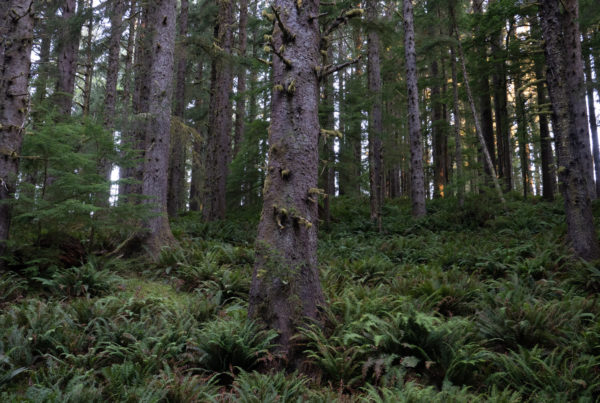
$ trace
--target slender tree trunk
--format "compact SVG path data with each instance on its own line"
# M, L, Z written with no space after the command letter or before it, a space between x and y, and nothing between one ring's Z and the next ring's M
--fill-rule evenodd
M29 88L30 58L33 40L34 13L33 8L33 0L10 0L6 6L1 7L0 12L0 256L4 255L9 232L11 216L11 200L13 199L17 180L19 157L29 105ZM0 260L0 268L4 262Z
M150 86L148 105L148 116L146 120L145 157L143 175L142 194L148 198L145 202L153 204L153 210L156 215L145 220L145 228L147 232L144 242L147 249L155 260L158 256L162 246L171 244L174 240L166 214L168 185L165 173L168 169L169 157L171 115L171 100L173 81L175 34L176 30L176 0L155 0L149 4L149 20L152 31L151 40L151 52L152 60L149 78Z
M321 136L322 145L321 156L320 160L324 163L320 170L319 181L319 187L323 189L325 193L323 200L323 210L319 212L320 219L324 221L327 226L331 223L330 204L330 199L335 195L334 178L335 153L334 148L335 136ZM335 121L334 116L333 83L333 77L330 75L321 80L321 120L320 118L321 127L327 130L334 130ZM333 61L333 52L330 46L326 56L323 57L323 65L330 65Z
M434 173L434 197L444 197L447 183L448 174L447 169L447 139L445 129L445 121L443 111L443 104L441 98L439 82L440 82L438 63L435 60L431 62L431 72L433 83L431 90L432 114L432 133L433 151Z
M451 47L451 59L453 94L453 114L454 124L455 146L456 173L457 193L460 208L464 205L464 196L465 192L463 172L462 142L461 139L461 118L459 104L458 83L457 79L456 56L454 47Z
M552 144L553 140L550 135L547 116L542 109L539 117L540 139L540 151L543 189L543 198L549 201L553 201L555 197L556 183L556 175L554 167L554 160L552 148ZM542 70L542 63L536 59L534 65L537 83L536 88L538 109L547 104L546 91L544 87L545 77Z
M273 55L273 80L275 84L271 106L271 126L269 132L269 151L267 177L264 188L264 199L257 241L257 255L250 293L249 316L264 321L269 328L277 329L279 349L293 366L297 366L300 351L296 350L291 338L304 324L320 320L318 307L324 303L317 265L317 245L318 195L316 191L318 174L318 144L319 130L318 111L319 85L315 67L320 65L320 34L318 18L312 18L319 13L319 0L306 0L301 3L291 0L274 0L273 8L279 15L275 21L272 38L272 49L276 51L284 46L281 56Z
M56 90L56 104L58 108L58 112L63 116L69 116L71 112L74 90L77 67L78 55L81 32L81 25L77 23L76 6L76 0L64 0L61 6L61 16L63 28L59 30L59 36L57 45L58 61L58 78Z
M383 204L384 194L383 151L382 137L383 131L382 108L382 90L380 66L380 42L378 33L371 29L367 35L367 44L368 62L367 66L368 74L368 90L372 97L371 108L369 114L369 128L368 132L369 146L369 167L370 189L370 212L371 220L375 221L381 231L381 212ZM377 2L372 0L368 0L366 4L367 14L368 21L372 24L376 23L377 15Z
M187 134L178 125L177 129L172 131L173 135L171 143L168 176L168 187L167 210L170 217L176 216L178 212L184 210L185 206L185 189ZM188 0L181 0L181 7L179 17L179 30L178 34L179 40L176 53L177 61L176 84L174 96L174 116L178 118L181 123L185 122L185 111L187 102L186 97L187 49L186 43L187 39L189 6Z
M493 52L499 60L495 64L496 68L492 78L494 89L494 108L496 127L496 136L498 144L498 174L503 183L504 191L509 192L513 186L512 173L511 148L507 101L507 90L506 68L503 56L504 50L501 33L498 33L492 44Z
M236 113L234 131L234 145L233 156L235 157L239 151L243 137L245 128L246 108L246 69L244 59L246 57L247 43L247 31L248 9L248 0L240 0L239 30L239 40L238 53L242 62L237 75L237 91L238 99L236 102Z
M202 202L204 183L204 170L203 161L205 160L204 155L204 137L195 137L192 143L192 166L189 202L190 211L200 211L202 207ZM197 85L202 89L203 83L203 64L201 61L198 66L197 77ZM204 101L203 103L202 91L197 91L199 94L195 101L195 105L196 109L202 109ZM197 127L199 133L203 136L205 135L204 122L201 122Z
M92 0L89 0L85 3L90 15L86 25L85 50L84 79L82 112L83 116L88 116L90 112L91 102L92 83L94 70L94 63L92 50L93 40L93 23ZM84 12L80 9L80 13Z
M231 93L233 74L230 58L232 47L233 37L231 28L232 20L232 2L219 0L218 5L219 9L215 40L219 47L220 54L214 62L211 77L211 95L207 144L206 179L206 189L203 210L204 220L211 221L225 218L226 208L226 184L229 164L231 156L231 132L232 118Z
M516 91L516 97L515 101L516 105L517 129L517 137L519 145L519 151L521 170L521 174L523 190L523 197L526 198L528 194L532 194L531 183L531 173L529 163L529 147L527 121L525 106L525 101L521 89L521 80L520 73L518 72L514 76Z
M131 90L132 78L132 68L134 57L134 48L136 32L136 22L139 21L136 0L131 0L130 5L128 35L124 69L121 82L123 89L122 95L123 113L124 117L129 117L132 113L132 94ZM121 133L121 145L132 144L132 126L130 121L126 118L122 120ZM120 181L118 191L120 204L122 197L128 195L130 190L130 185L123 181ZM132 168L120 166L119 171L120 179L130 178L133 173Z
M591 194L588 184L588 173L583 155L590 152L582 136L587 136L587 130L576 130L575 121L582 117L573 116L577 110L569 101L577 94L583 97L583 87L568 80L565 76L577 75L576 69L581 66L581 53L577 54L577 45L568 40L562 44L561 34L565 28L575 29L577 13L569 26L564 28L565 18L561 18L559 0L545 0L540 7L540 19L545 46L544 51L546 57L548 86L553 112L553 125L556 142L559 167L558 171L561 191L564 197L568 236L576 255L587 260L600 258L600 250L594 226L591 205ZM572 0L566 0L566 4L571 12L576 11L568 7L573 5Z
M109 129L113 129L116 102L117 86L119 71L120 42L124 27L123 22L123 16L125 12L125 0L115 0L110 11L110 17L111 25L109 41L108 60L106 78L106 83L104 105L104 125Z
M411 160L411 187L412 215L415 217L422 217L426 215L425 196L425 189L423 163L423 153L421 135L421 124L419 111L416 60L414 22L412 0L403 0L404 30L405 53L407 74L406 78L408 91L408 105Z
M587 100L588 106L589 123L591 131L592 143L592 152L594 161L595 175L596 180L595 183L596 197L600 197L600 147L598 139L598 131L596 117L595 103L593 91L594 91L594 82L592 76L590 57L585 55L584 60L586 79Z

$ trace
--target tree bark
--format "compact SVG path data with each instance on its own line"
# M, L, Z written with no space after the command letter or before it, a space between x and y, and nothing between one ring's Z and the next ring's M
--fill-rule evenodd
M92 82L93 78L94 68L93 52L92 48L93 42L93 19L92 0L88 0L85 6L89 11L89 17L86 23L85 51L84 76L83 98L82 111L83 116L89 116L90 112L91 104ZM79 10L80 15L84 10ZM84 2L80 1L80 5Z
M121 47L120 42L124 29L123 18L125 11L125 0L114 0L110 13L110 19L111 25L109 41L108 58L104 105L104 124L107 129L112 130L114 121L116 102L118 75L119 77L119 59Z
M241 64L238 71L237 78L237 94L238 98L236 102L236 110L234 132L234 145L233 156L235 157L239 151L245 131L246 105L246 69L244 60L246 56L247 44L247 31L248 9L248 0L240 0L239 29L239 39L238 54L241 60Z
M306 0L301 3L293 0L273 0L273 12L279 14L274 20L271 44L274 51L283 50L278 55L272 55L274 86L271 105L271 125L269 131L269 151L267 176L264 187L264 199L256 246L257 254L250 293L249 316L262 321L270 328L276 329L279 333L278 342L280 351L292 366L298 367L299 352L291 338L302 327L311 322L319 322L319 306L325 302L320 284L317 263L317 252L318 190L317 192L319 123L318 119L319 85L316 67L320 65L320 34L318 18L312 17L319 14L319 0Z
M151 30L151 53L152 59L149 77L150 87L148 105L148 114L146 118L145 155L142 188L142 194L148 198L144 201L153 205L154 216L145 220L146 235L144 239L144 243L152 258L157 259L162 246L171 244L174 240L166 214L168 185L165 173L168 169L170 137L171 111L171 100L173 80L175 34L176 30L176 0L155 0L149 4L149 19Z
M414 22L412 0L403 0L404 30L405 53L407 74L406 78L408 93L408 105L411 160L411 189L412 215L415 217L422 217L426 215L425 196L425 189L423 163L423 153L421 135L421 128L418 99L419 96L417 82L416 56L415 45Z
M204 184L204 167L203 163L205 160L204 156L205 140L203 137L195 137L192 144L192 164L189 203L190 211L200 211L202 207L202 203ZM198 65L196 84L202 88L204 80L203 79L203 64L201 61ZM202 95L202 91L198 91L199 94L195 100L195 105L196 109L202 109L204 102ZM205 135L204 123L202 120L197 126L197 130L201 136Z
M462 142L461 139L461 118L459 104L458 86L455 49L451 46L451 61L453 93L453 114L454 124L455 146L456 173L457 193L460 208L464 205L464 198L465 190L463 172Z
M218 45L218 51L211 75L211 99L209 109L209 119L207 143L206 177L203 212L204 219L208 221L224 219L226 211L226 184L228 172L228 166L231 156L231 134L232 116L231 93L233 78L233 73L230 59L233 41L231 26L232 22L232 2L225 0L217 0L219 8L215 41Z
M445 122L443 111L443 103L440 98L441 96L439 83L440 81L438 64L435 60L431 62L431 74L433 82L431 89L432 115L432 133L433 151L434 173L434 197L444 197L448 178L447 163L447 138L445 130Z
M496 34L496 38L492 43L492 52L497 60L495 63L495 71L492 78L494 89L494 110L496 126L496 137L498 144L498 174L503 183L503 187L505 192L511 191L513 186L512 169L512 161L511 154L512 150L510 138L510 132L507 103L507 84L505 58L505 49L502 42L502 32Z
M381 231L381 212L383 205L384 194L383 149L382 137L383 133L382 98L381 68L380 61L380 42L378 33L374 30L370 29L367 35L367 45L368 61L367 65L368 81L368 88L369 92L373 98L371 102L371 108L369 114L369 128L368 132L369 154L370 202L370 214L371 220L376 222ZM367 20L372 24L376 23L377 15L377 2L373 0L368 0L366 4L367 12Z
M0 12L0 256L4 255L6 244L9 234L11 215L11 200L13 199L17 180L19 159L24 132L26 117L29 107L29 92L28 84L31 62L30 58L33 40L34 13L33 8L33 0L11 0ZM0 267L4 263L0 261Z
M600 257L600 252L593 221L587 168L583 156L590 149L586 147L585 139L580 138L588 131L576 130L575 121L582 116L573 116L578 108L574 108L570 101L577 95L583 96L581 85L574 85L566 76L576 73L577 66L581 66L581 54L573 51L572 46L578 47L570 41L562 42L563 25L566 19L562 17L558 0L544 0L540 6L540 19L545 46L544 50L547 67L547 79L553 114L553 125L559 166L558 170L561 191L564 198L568 237L576 255L586 260L592 260ZM573 6L572 0L566 0L567 6ZM577 24L574 20L570 24ZM572 25L567 29L574 29Z
M325 193L323 200L323 209L320 213L320 218L327 225L331 223L330 200L335 194L335 184L334 180L335 174L334 166L335 162L335 152L334 147L335 137L321 136L322 142L321 159L323 166L320 172L319 183L319 187L323 189ZM333 77L330 75L321 80L321 104L322 108L320 121L322 127L328 130L334 130L335 121L334 116L333 83ZM333 51L330 45L326 56L323 57L323 65L330 65L333 61Z
M589 124L591 130L592 144L592 151L594 163L595 175L595 188L596 198L600 196L600 147L598 139L598 130L596 118L595 102L593 93L594 89L594 83L591 69L590 56L586 54L584 57L584 61L586 80L587 102L588 106Z
M77 22L76 7L76 0L64 0L61 6L61 18L63 22L63 27L59 32L59 36L57 45L58 59L58 78L55 97L59 113L63 116L70 116L71 112L74 90L77 67L79 46L81 35L81 25Z
M539 116L540 142L540 150L542 177L543 196L544 200L553 201L555 197L556 185L556 175L554 165L554 159L552 147L553 140L550 135L547 116L542 110ZM542 109L542 106L547 104L546 91L544 86L545 78L540 61L536 60L534 65L537 84L536 85L537 100L538 108Z
M532 184L530 166L528 131L527 124L527 119L524 100L521 88L521 80L520 73L518 70L514 77L516 90L516 97L515 101L516 105L517 129L517 137L519 145L519 153L521 169L521 173L523 192L523 197L526 198L528 194L532 194Z
M183 130L177 128L172 131L173 138L171 142L168 176L168 187L167 210L170 217L175 217L179 211L185 210L185 174L187 141L187 137ZM185 111L187 102L186 97L187 49L186 45L188 28L189 0L181 0L181 7L179 17L179 30L178 35L179 39L176 53L177 61L176 84L174 96L174 116L178 118L182 124L185 120Z

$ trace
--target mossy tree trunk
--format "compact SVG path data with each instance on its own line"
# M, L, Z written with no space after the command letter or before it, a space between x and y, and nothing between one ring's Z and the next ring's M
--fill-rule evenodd
M420 115L419 110L419 95L417 83L417 73L413 9L412 0L403 0L404 30L405 53L406 63L406 77L408 96L408 116L410 143L411 161L411 187L412 215L415 217L422 217L426 215L425 196L425 189L423 163L423 152Z
M169 157L171 114L171 100L173 81L175 36L176 28L176 0L156 0L149 3L150 43L150 54L152 58L150 73L147 79L150 83L147 115L145 119L145 150L142 189L142 193L146 198L144 202L152 204L154 215L146 219L144 225L146 232L143 241L152 258L156 258L160 252L161 247L174 242L167 216L167 198L168 186L166 173L168 169Z
M598 139L598 131L594 95L594 82L592 76L592 71L591 67L590 56L586 53L584 56L584 61L586 80L587 101L588 107L589 122L592 140L592 151L594 163L595 175L596 180L595 183L596 198L600 197L600 147Z
M319 9L319 0L273 0L272 9L273 30L270 47L274 53L272 57L274 86L271 105L271 124L269 130L269 150L267 176L264 186L264 199L256 246L256 259L250 293L249 316L259 320L279 332L279 348L292 366L297 365L298 352L291 337L305 324L319 320L319 305L324 303L317 266L318 179L318 141L320 130L318 115L319 91L320 42L321 38L318 19Z
M30 58L33 40L34 13L33 8L33 0L10 0L7 5L0 8L0 255L4 255L6 242L8 238L11 215L11 206L10 201L14 196L17 179L19 158L24 132L25 122L29 107L29 91L28 84L31 62Z
M245 130L246 108L246 78L247 74L245 62L247 47L248 0L240 0L239 7L240 7L238 35L239 39L238 48L238 55L241 61L237 74L237 99L236 104L234 134L234 145L233 156L237 155L240 149Z
M540 7L540 19L545 46L544 50L547 67L547 79L553 114L553 129L555 135L558 160L558 171L561 192L564 198L568 237L576 254L583 259L592 260L600 257L600 250L594 226L591 205L591 195L588 182L588 172L583 155L590 152L583 137L588 131L576 126L582 116L573 116L577 110L570 101L577 96L584 97L583 85L575 85L566 78L572 74L582 77L577 71L581 66L581 53L577 53L577 46L570 41L563 42L563 33L565 29L577 30L577 2L567 0L565 4L569 7L568 11L576 14L566 18L562 15L559 0L544 0Z

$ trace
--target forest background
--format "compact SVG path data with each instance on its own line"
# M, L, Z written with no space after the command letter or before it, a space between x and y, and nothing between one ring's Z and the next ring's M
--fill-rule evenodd
M600 85L600 6L593 0L354 1L24 0L9 0L0 5L0 253L0 394L5 401L289 401L453 401L590 400L600 397L599 244L596 229L600 190L600 149L596 124Z

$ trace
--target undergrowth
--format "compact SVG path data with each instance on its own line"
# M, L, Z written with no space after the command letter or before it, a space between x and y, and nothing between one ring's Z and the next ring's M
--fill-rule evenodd
M310 376L273 370L275 333L247 319L247 301L254 261L253 245L258 216L255 211L216 223L205 223L195 214L184 215L171 224L180 246L163 250L157 265L115 257L89 256L80 264L66 267L45 256L44 265L17 266L0 274L0 401L56 402L61 401L219 402L224 401L257 402L452 402L597 401L600 397L600 310L597 294L600 289L600 265L575 260L565 241L565 227L561 204L509 198L506 210L472 195L460 209L454 199L429 201L427 218L413 221L406 199L386 204L381 233L368 219L368 201L339 198L332 203L332 224L319 232L319 260L321 279L328 304L323 327L305 328L301 335Z

